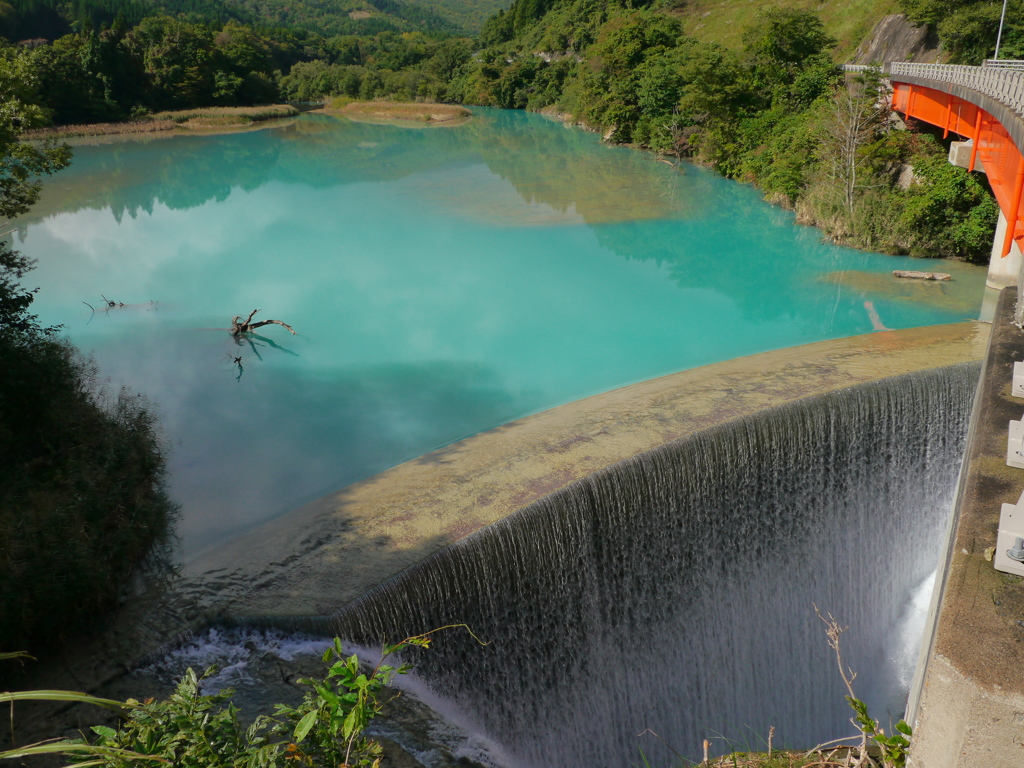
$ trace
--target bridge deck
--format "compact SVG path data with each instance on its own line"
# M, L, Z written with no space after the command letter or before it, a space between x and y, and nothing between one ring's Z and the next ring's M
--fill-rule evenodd
M1003 257L1009 254L1013 241L1024 242L1024 199L1024 159L1019 149L1024 143L1024 72L992 68L931 64L891 63L884 70L893 84L892 106L907 116L943 128L945 137L952 133L974 141L970 169L979 161L986 173L1001 210L1008 224L1000 252Z

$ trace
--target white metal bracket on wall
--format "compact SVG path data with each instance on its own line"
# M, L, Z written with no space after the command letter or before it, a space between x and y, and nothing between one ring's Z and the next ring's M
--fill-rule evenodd
M1013 368L1012 385L1011 394L1013 397L1024 398L1024 362L1014 362Z
M1017 575L1024 576L1024 492L1016 504L1003 504L1001 509L1000 520L994 559L994 565L997 570Z

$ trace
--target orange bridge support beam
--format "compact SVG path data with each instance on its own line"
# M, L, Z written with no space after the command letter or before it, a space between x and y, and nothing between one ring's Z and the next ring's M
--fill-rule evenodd
M973 142L968 170L973 171L980 160L1007 224L1006 236L997 251L1004 258L1010 253L1013 242L1024 240L1024 212L1020 209L1024 198L1024 157L1004 126L993 115L966 99L936 89L893 79L892 107L910 119L921 120L942 129L944 138L952 132Z
M1019 212L1022 194L1024 190L1024 162L1018 162L1015 181L1014 196L1010 208L1012 214L1012 218L1007 214L1007 227L1001 254L1001 258L1005 258L1010 252L1014 239L1016 239L1016 230L1018 222L1020 218Z

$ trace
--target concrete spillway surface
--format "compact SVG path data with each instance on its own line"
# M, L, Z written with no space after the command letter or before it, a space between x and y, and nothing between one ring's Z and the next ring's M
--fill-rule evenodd
M758 748L775 726L774 744L805 747L852 732L842 684L813 604L845 624L844 661L858 673L856 689L883 723L902 714L931 576L939 557L978 371L986 326L965 325L888 333L795 348L682 373L597 396L484 433L324 498L191 563L192 603L236 619L337 633L367 647L450 623L466 623L490 644L482 648L466 634L451 631L416 658L415 685L437 709L496 744L497 763L512 766L624 766L639 762L638 743L655 764L671 764L671 756L654 737L636 737L649 728L686 756L699 758L704 737L725 752L732 742Z
M774 725L776 745L812 746L852 731L842 684L814 604L850 627L844 637L845 663L858 673L857 692L883 721L900 718L917 650L902 640L938 559L979 369L971 363L888 379L778 407L659 448L580 481L481 531L387 583L330 621L332 630L370 644L451 623L468 623L488 646L455 631L414 659L420 679L508 752L511 764L529 766L625 766L639 760L637 735L650 728L687 757L699 756L701 740L718 735L757 748ZM672 755L652 737L641 741L647 757L665 763Z

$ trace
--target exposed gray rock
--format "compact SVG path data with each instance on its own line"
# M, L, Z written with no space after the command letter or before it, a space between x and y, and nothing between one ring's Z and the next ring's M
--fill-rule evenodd
M884 17L876 23L870 34L861 42L850 63L859 64L883 63L889 61L908 61L934 63L939 61L942 53L937 36L928 26L918 27L913 25L904 14L892 14Z
M913 166L908 164L903 164L900 169L897 184L904 191L909 189L913 184L918 183L922 180L915 172Z

